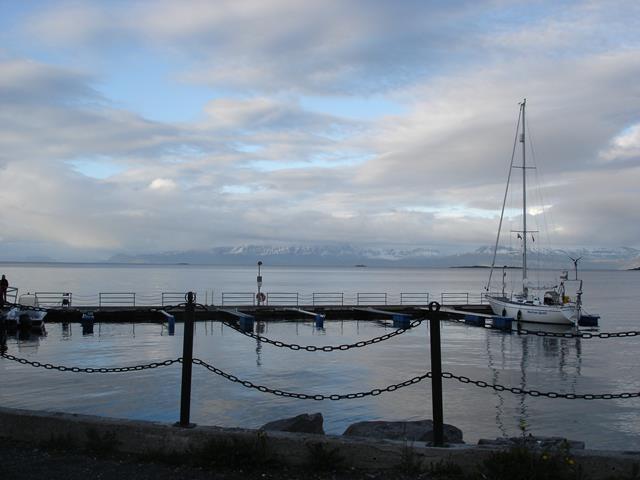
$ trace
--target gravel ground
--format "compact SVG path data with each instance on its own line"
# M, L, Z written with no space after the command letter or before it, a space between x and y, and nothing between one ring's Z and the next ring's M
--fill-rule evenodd
M198 480L261 480L278 479L345 480L410 479L431 478L427 475L404 475L387 471L374 472L350 471L322 472L281 467L253 468L255 469L203 467L185 464L169 464L157 461L147 461L133 455L119 454L97 455L82 451L71 452L19 443L0 437L0 478L10 480L33 480L37 479L58 480L122 480L126 479L155 480L181 479Z

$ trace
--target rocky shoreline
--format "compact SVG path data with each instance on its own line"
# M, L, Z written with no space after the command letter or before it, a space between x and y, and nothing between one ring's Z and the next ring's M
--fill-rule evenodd
M640 452L591 451L584 449L584 444L560 438L523 437L482 441L478 446L449 442L445 448L429 447L430 421L404 422L360 422L346 429L357 434L341 436L283 431L272 428L311 428L322 431L322 417L318 414L309 414L273 422L258 430L204 426L185 428L166 423L107 418L84 415L21 410L0 407L1 456L4 478L18 479L31 478L66 479L95 478L120 480L124 478L157 479L174 478L252 480L260 478L363 479L387 478L391 479L430 478L472 480L483 478L514 480L532 468L541 475L525 478L554 478L560 480L582 478L576 474L586 473L590 479L632 478L640 463ZM457 435L455 426L448 433Z

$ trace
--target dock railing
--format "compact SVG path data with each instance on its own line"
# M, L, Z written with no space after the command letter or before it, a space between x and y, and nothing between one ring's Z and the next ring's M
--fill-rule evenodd
M275 306L299 306L300 300L300 296L298 292L289 293L287 292L268 292L266 295L266 305Z
M312 305L344 305L344 292L314 292L312 295Z
M429 292L424 292L422 293L400 293L400 304L403 305L409 304L410 305L429 305Z
M12 303L17 303L18 293L18 288L14 287L8 287L6 296L7 302Z
M34 292L37 299L39 306L44 307L70 307L72 304L72 293L68 292Z
M487 305L487 292L446 292L431 294L427 292L336 292L315 292L311 293L262 290L266 297L263 305L297 307L302 305L315 306L385 306L394 305L411 306L426 306L435 298L442 305ZM134 292L103 292L92 294L85 292L34 292L43 307L59 308L72 307L141 307L146 306L163 307L184 303L186 292L171 291L167 292L152 291ZM255 292L237 292L220 292L217 298L220 306L256 306ZM7 294L7 303L19 303L18 287L9 287ZM204 292L201 297L205 304L214 306L214 290Z
M221 302L222 306L228 305L239 306L251 306L255 305L256 298L255 293L251 292L223 292Z
M442 292L441 295L441 305L452 305L469 304L469 292Z
M100 292L98 300L99 302L99 307L106 306L136 306L136 293L132 292Z
M387 305L387 293L357 293L356 300L356 305Z
M186 292L162 292L161 297L161 305L163 306L170 305L179 304L184 302L186 297Z

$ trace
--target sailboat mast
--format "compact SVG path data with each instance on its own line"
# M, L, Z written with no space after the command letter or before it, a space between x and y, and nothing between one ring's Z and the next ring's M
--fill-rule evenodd
M522 110L522 133L520 141L522 142L522 161L523 195L523 240L523 262L522 266L523 282L523 292L527 295L527 287L525 284L527 277L527 222L526 183L526 154L525 131L525 115L526 97L523 101L521 106Z

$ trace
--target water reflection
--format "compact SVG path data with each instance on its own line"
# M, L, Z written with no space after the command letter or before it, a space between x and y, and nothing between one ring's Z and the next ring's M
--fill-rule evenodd
M45 338L47 334L46 330L40 332L36 332L24 331L18 330L15 335L16 343L18 350L21 354L24 353L37 353L40 343L41 338ZM8 336L7 340L11 338L13 336Z
M500 380L499 376L500 370L495 366L494 355L491 340L496 337L493 335L486 335L486 343L485 343L488 366L492 373L491 379L493 384L500 384ZM508 435L503 419L505 399L503 393L499 391L494 391L497 401L495 408L496 411L495 416L496 424L503 437L507 437ZM505 341L506 335L499 335L500 343L499 351L501 352L501 368L504 368L505 364Z
M261 385L305 393L347 393L383 387L428 371L428 328L425 324L384 342L343 352L319 353L294 352L240 335L217 321L198 322L194 354L223 370ZM583 393L620 391L611 372L628 363L630 349L611 349L611 342L512 334L455 324L443 327L443 360L447 370L479 381L532 390ZM633 400L606 403L546 399L479 388L452 382L445 383L445 421L463 428L466 441L518 435L521 421L531 433L539 435L565 435L588 442L589 447L620 445L640 448L640 437L625 419L631 408L640 407L640 402ZM179 368L147 370L126 375L93 376L44 371L1 360L0 373L6 380L0 393L0 402L9 407L42 409L155 420L174 421L179 398ZM285 415L309 412L310 407L323 412L326 432L338 434L357 420L430 418L430 386L428 381L379 396L351 401L307 403L293 399L276 397L245 389L199 368L194 370L193 414L195 423L253 428ZM8 338L9 353L36 361L84 367L116 366L146 363L181 356L182 324L178 325L175 338L166 334L166 329L157 324L96 324L95 336L78 335L79 325L51 324L48 337ZM255 322L255 333L276 340L303 345L336 345L369 340L393 329L387 322L355 321L326 321L323 329L317 329L314 322ZM237 408L250 402L256 409ZM629 341L618 345L634 347ZM630 433L622 432L622 424Z
M256 338L256 350L255 348L256 356L256 364L259 368L262 364L261 354L262 352L262 342L260 338ZM266 322L258 321L256 323L256 333L260 336L264 336L266 333Z

